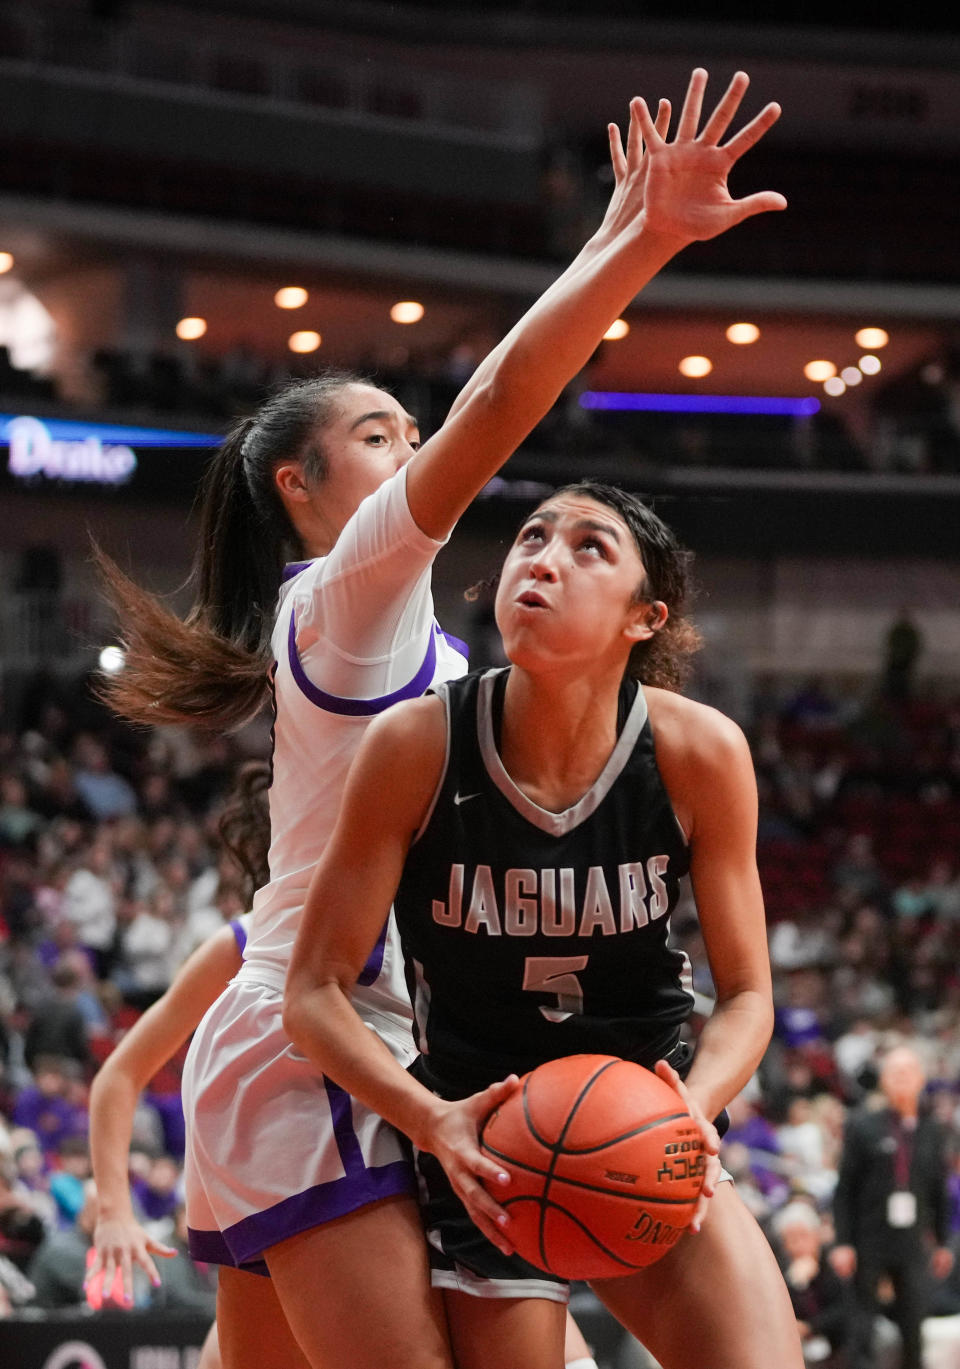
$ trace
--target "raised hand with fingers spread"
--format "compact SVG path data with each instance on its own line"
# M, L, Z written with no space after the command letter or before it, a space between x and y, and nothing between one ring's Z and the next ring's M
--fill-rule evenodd
M645 230L678 239L682 243L713 238L753 215L786 208L786 197L774 191L760 191L736 200L730 195L726 178L743 155L759 141L780 117L780 106L772 102L724 144L720 142L732 123L750 82L745 72L737 72L712 114L698 133L707 78L707 72L700 67L692 73L673 141L666 141L669 113L662 101L654 121L644 100L638 97L631 102L631 122L626 154L622 149L618 130L611 131L613 164L619 187L633 175L642 178L644 223Z

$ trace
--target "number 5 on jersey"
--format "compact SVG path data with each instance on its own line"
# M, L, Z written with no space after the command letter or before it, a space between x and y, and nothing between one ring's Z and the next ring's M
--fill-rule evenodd
M558 1000L556 1008L540 1005L539 1010L548 1021L561 1022L573 1015L580 1015L583 1011L583 991L576 972L583 970L588 965L589 955L568 957L526 957L524 965L523 989L536 992L555 994Z

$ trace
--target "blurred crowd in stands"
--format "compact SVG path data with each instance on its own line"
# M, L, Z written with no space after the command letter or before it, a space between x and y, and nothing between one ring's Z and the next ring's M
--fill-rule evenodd
M835 408L802 419L748 415L625 413L586 411L578 403L582 392L590 388L590 367L569 386L527 445L585 454L626 455L654 465L683 466L717 465L737 467L915 474L955 474L960 472L960 348L949 347L877 388L868 434L854 432ZM315 374L317 360L309 357L277 364L244 345L217 356L188 344L174 350L140 353L105 348L77 361L72 382L85 375L85 416L221 430L236 416L253 410L278 384L292 376ZM457 393L495 340L483 334L468 334L449 349L415 355L402 346L364 359L358 368L395 392L418 416L425 433L440 427ZM60 403L56 383L11 366L6 348L0 346L0 408L63 416L76 412L76 404Z
M847 1110L872 1096L882 1050L898 1042L913 1043L927 1070L929 1105L953 1137L960 1128L960 700L916 694L908 645L891 643L884 675L857 699L814 679L784 694L757 697L752 733L761 800L759 854L768 912L777 1009L773 1042L756 1077L733 1105L722 1158L782 1256L805 1334L836 1350L843 1341L842 1286L822 1254L832 1242L831 1207ZM0 1306L61 1306L80 1299L79 1281L92 1227L86 1101L90 1077L125 1030L161 992L194 946L248 906L252 887L218 830L243 754L238 741L168 730L137 734L109 718L80 686L68 692L38 679L11 701L0 737ZM137 1116L130 1170L143 1217L179 1239L183 1129L176 1062L154 1079ZM693 960L699 1009L708 1011L712 984L691 901L674 917L674 935ZM165 1285L154 1297L212 1302L208 1270L183 1278L184 1260L163 1262ZM960 1282L954 1274L935 1283L933 1311L960 1313ZM960 1244L960 1165L949 1176L951 1237Z

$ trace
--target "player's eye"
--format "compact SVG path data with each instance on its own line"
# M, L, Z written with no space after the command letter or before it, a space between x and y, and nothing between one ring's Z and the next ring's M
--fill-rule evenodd
M605 559L608 557L608 552L606 547L602 540L597 537L591 535L583 538L578 549L592 551Z
M379 446L389 443L389 439L385 433L372 433L367 435L364 439L366 443Z
M542 540L545 535L543 525L535 523L536 524L530 524L521 530L519 537L520 543L527 543L535 541Z

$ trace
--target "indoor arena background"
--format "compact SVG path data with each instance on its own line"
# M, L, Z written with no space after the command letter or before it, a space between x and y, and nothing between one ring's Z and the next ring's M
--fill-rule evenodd
M75 1224L88 1167L85 1105L92 1072L198 942L246 907L250 892L218 842L217 819L239 763L269 754L267 721L229 738L124 728L93 700L90 677L123 661L89 566L89 533L145 583L182 603L192 537L190 503L210 447L280 379L343 363L382 379L431 432L478 361L571 257L599 221L609 186L605 122L624 119L631 95L681 97L691 67L707 66L715 95L739 66L752 75L747 112L778 99L783 120L737 173L733 191L782 190L790 207L688 251L650 287L471 512L437 563L437 614L482 664L496 658L490 601L463 593L494 570L517 519L545 488L587 474L646 493L697 554L697 619L706 640L692 692L738 719L753 743L761 800L759 846L778 1008L773 1042L756 1077L734 1105L723 1158L791 1273L781 1214L797 1198L818 1215L815 1259L824 1261L845 1114L874 1091L879 1052L907 1040L924 1056L933 1108L957 1138L960 1104L960 218L960 37L919 10L872 30L783 13L777 21L604 0L394 4L292 0L1 0L0 26L0 1256L0 1361L13 1367L188 1369L213 1311L211 1272L139 1296L134 1314L84 1314L61 1288L29 1279L41 1243L86 1240ZM145 1218L174 1233L183 1135L176 1062L153 1081L137 1118L133 1172ZM641 1369L645 1355L579 1287L573 1305L602 1369ZM960 1364L960 1276L938 1282L926 1330L930 1367ZM698 1008L709 1012L711 987L691 901L684 902L672 930L697 967ZM960 1168L950 1181L952 1241L960 1245ZM819 1362L842 1363L836 1343L822 1335ZM896 1332L886 1327L879 1351L896 1364Z

